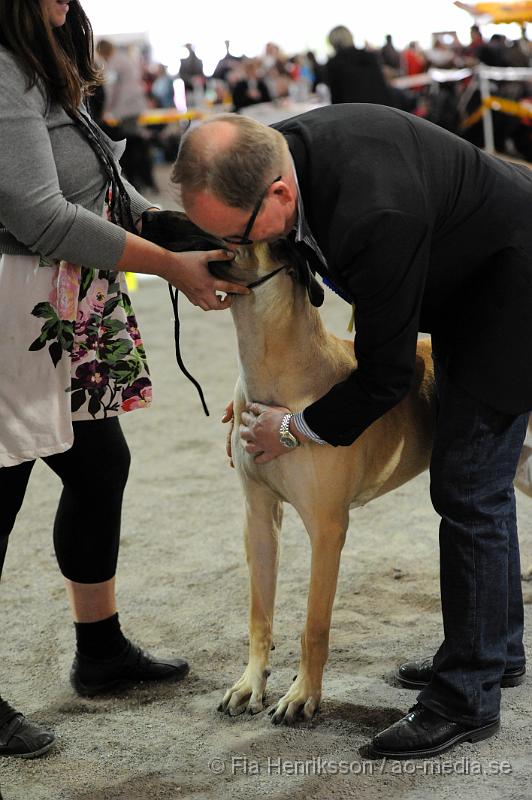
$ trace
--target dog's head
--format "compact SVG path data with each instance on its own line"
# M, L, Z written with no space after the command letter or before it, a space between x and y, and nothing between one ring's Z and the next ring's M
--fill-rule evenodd
M234 261L211 261L208 268L215 277L232 282L247 284L259 279L264 274L278 266L287 266L289 274L306 289L310 302L315 306L321 306L324 299L324 292L304 258L285 240L280 240L269 245L261 244L237 248ZM147 211L142 214L142 237L173 252L194 251L207 251L227 248L224 241L203 231L188 219L184 213L175 211Z

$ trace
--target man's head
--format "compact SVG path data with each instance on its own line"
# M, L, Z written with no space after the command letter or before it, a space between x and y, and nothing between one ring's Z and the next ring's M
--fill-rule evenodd
M327 38L330 44L336 52L353 47L354 45L354 41L352 33L346 26L340 25L332 29L329 33Z
M189 219L206 232L227 240L231 244L248 244L255 241L272 241L288 235L297 220L297 190L291 158L285 138L277 131L253 120L235 114L224 114L202 123L187 133L183 138L172 174L172 181L180 186L182 203Z

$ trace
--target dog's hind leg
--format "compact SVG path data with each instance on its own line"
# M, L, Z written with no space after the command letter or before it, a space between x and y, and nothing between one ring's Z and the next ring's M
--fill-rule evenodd
M345 519L336 521L322 517L306 523L312 547L310 589L308 599L306 626L301 638L301 655L298 673L287 693L280 699L276 707L271 712L273 724L285 723L292 724L300 719L310 720L318 709L321 697L323 671L328 657L330 626L335 595L341 554L348 525L348 514L346 510Z
M282 520L282 503L270 490L257 483L250 481L245 484L246 506L246 519L244 533L250 585L249 648L249 662L241 678L226 693L218 709L233 716L248 710L252 715L263 710L264 694L270 671L268 664L270 651L272 647L274 606L278 564L279 539Z

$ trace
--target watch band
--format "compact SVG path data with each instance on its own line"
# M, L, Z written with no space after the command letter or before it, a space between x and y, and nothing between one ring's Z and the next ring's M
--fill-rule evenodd
M290 411L289 413L285 414L281 422L279 430L279 436L281 444L285 447L292 448L299 446L299 440L291 432L289 428L291 418L294 416Z
M285 414L281 422L279 431L280 435L287 434L285 433L290 433L289 429L290 421L293 415L292 412Z

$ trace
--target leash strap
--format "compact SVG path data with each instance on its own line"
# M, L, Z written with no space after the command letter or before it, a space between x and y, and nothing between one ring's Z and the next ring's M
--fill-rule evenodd
M183 362L180 350L180 324L178 306L178 289L167 283L174 312L174 328L175 350L177 363L181 371L191 382L197 389L205 415L209 417L209 412L201 385L190 373Z
M180 350L180 325L178 305L178 290L169 283L168 287L174 313L174 328L175 350L177 363L181 371L196 388L200 398L205 415L210 416L201 385L191 374L187 369L183 361ZM252 289L264 283L284 269L286 269L288 265L283 265L270 273L247 285L247 288Z

